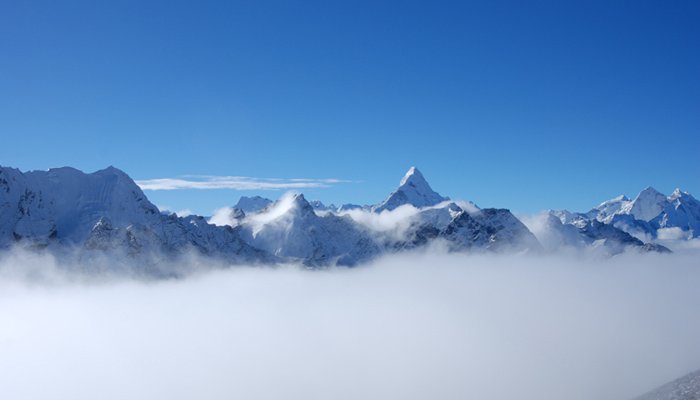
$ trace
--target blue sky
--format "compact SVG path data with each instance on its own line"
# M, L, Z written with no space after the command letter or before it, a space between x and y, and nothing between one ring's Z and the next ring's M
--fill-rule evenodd
M475 2L275 1L54 2L21 1L3 3L0 19L0 164L27 170L70 165L90 172L113 164L137 179L174 178L190 175L347 180L320 188L302 189L309 197L329 202L375 203L385 198L412 164L420 168L437 191L450 197L473 200L480 206L506 207L525 213L547 208L584 209L623 192L632 196L649 184L667 193L678 187L700 196L700 1ZM210 189L145 192L155 204L207 214L217 207L234 203L240 195L258 193L275 199L282 191Z

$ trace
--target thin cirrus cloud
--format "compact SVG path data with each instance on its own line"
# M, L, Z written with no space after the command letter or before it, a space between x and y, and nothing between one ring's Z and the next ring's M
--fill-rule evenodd
M135 181L142 190L172 190L195 189L222 189L245 190L286 190L312 188L327 188L340 183L346 183L351 181L336 179L313 179L297 178L291 179L269 178L260 178L236 176L185 176L181 178L164 178L140 180Z

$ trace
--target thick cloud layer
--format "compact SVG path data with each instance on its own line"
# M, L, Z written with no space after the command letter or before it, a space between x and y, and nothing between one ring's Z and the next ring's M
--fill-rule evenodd
M700 266L693 255L630 255L604 260L424 254L385 258L361 268L310 271L291 266L274 268L238 267L195 274L185 279L153 282L102 279L76 280L52 268L50 258L15 256L0 260L0 397L10 399L234 399L390 399L626 399L700 366L700 319L696 318L700 295Z

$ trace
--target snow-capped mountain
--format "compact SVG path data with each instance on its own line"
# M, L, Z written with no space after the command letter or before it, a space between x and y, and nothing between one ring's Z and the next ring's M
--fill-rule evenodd
M246 197L248 196L242 196L234 207L236 209L242 211L247 214L252 213L258 212L264 209L274 202L269 199L258 196Z
M700 236L700 202L688 193L677 189L668 197L651 187L647 187L632 200L623 195L603 202L589 211L584 213L561 210L550 210L536 231L538 238L548 248L561 246L574 247L598 247L611 254L616 254L631 247L643 250L668 251L664 245L670 246Z
M95 252L108 253L121 253L147 261L156 261L165 256L174 256L191 249L207 255L222 257L235 262L251 262L274 259L240 239L239 230L229 227L221 228L210 225L202 217L192 216L181 218L173 214L164 216L146 197L141 190L127 174L113 167L87 174L72 168L61 168L23 173L15 169L1 167L0 172L0 247L7 248L14 244L63 252L72 251L82 257L91 257Z
M90 234L93 227L100 218L108 216L113 225L118 226L133 224L151 225L160 218L158 209L148 201L142 191L127 175L112 167L90 174L85 174L72 168L58 168L47 171L34 171L25 173L9 168L0 168L0 241L6 243L10 240L19 240L24 238L46 245L51 238L70 243L82 243Z
M371 258L378 254L380 250L369 233L348 216L342 216L331 213L318 214L302 194L289 194L273 204L266 212L251 216L241 226L244 237L251 245L288 260L301 262L308 265L353 265Z
M459 249L483 248L500 251L540 251L542 247L536 238L521 221L516 218L509 210L489 208L473 213L464 211L454 218L446 228L443 235L448 241L457 245Z
M312 200L314 201L309 201L309 203L315 211L320 211L334 212L338 211L338 207L334 204L331 204L327 205L322 202L317 200Z
M402 179L398 188L390 194L388 198L381 203L372 207L373 212L381 212L385 210L393 210L400 206L409 204L418 208L432 206L450 199L440 195L432 189L420 171L416 167L411 167Z
M667 248L661 245L644 241L612 224L607 224L598 220L588 218L585 214L573 213L566 211L548 211L545 216L545 220L542 228L536 231L538 237L548 250L554 250L564 248L596 248L605 254L614 255L632 249L646 251L669 252Z
M252 246L262 249L276 256L313 266L326 264L353 265L384 253L416 248L435 240L443 240L452 251L474 251L478 249L488 251L536 251L542 249L535 237L508 210L480 209L472 203L444 201L419 208L404 199L401 204L391 203L396 207L377 212L377 208L363 207L342 207L335 209L320 202L308 202L302 194L288 194L263 210L232 221L232 225L240 227L244 239ZM421 199L419 204L445 198L434 193L423 177L415 168L411 168L397 190L390 196L410 188L411 199Z
M622 230L633 229L644 231L656 238L656 231L661 228L678 228L688 233L690 237L698 237L700 233L700 202L688 193L677 189L668 197L651 187L646 187L634 200L630 200L623 196L604 202L586 214L589 218L597 220L607 224L620 225Z
M138 259L144 265L156 265L161 261L187 254L191 251L231 262L299 262L310 266L339 265L354 265L383 254L417 248L439 240L453 251L539 251L543 248L531 231L507 209L480 208L470 202L451 201L435 192L416 168L412 167L385 201L375 206L344 205L340 207L307 201L302 194L288 194L276 201L258 197L242 197L234 207L218 212L216 224L196 215L184 217L159 212L129 176L114 167L88 174L69 167L23 173L13 168L0 168L0 248L7 249L15 245L68 254L77 254L83 261L105 256ZM589 213L550 212L547 223L549 234L562 246L601 247L614 254L632 247L647 250L664 251L663 247L645 243L617 225L644 230L678 227L696 233L700 205L690 194L677 191L667 198L651 190L644 190L633 202L622 196L604 203Z
M677 188L669 197L650 187L646 187L633 201L622 195L606 201L585 213L579 213L562 210L549 212L565 224L573 224L578 226L585 224L593 226L597 222L609 227L614 227L642 241L649 242L664 237L669 236L668 231L676 238L692 239L700 236L700 202L688 193Z
M689 237L700 237L700 202L687 192L683 192L677 188L668 198L661 213L656 216L649 222L654 226L658 226L658 228L677 228L689 233Z
M415 215L405 218L409 225L398 238L394 238L395 242L385 240L390 247L401 248L414 248L425 244L432 240L437 239L443 240L452 251L472 251L476 250L499 251L539 251L543 249L535 237L509 210L488 208L480 209L472 203L445 201L434 206L417 209Z

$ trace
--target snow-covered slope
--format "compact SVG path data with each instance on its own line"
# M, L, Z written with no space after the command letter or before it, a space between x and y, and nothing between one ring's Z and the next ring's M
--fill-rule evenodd
M246 214L258 212L264 209L274 202L269 199L258 196L249 197L245 196L242 196L234 207L234 208L244 212Z
M134 181L123 172L112 167L89 174L70 168L61 168L23 173L12 168L0 168L0 246L6 248L15 244L58 251L75 253L81 257L90 257L97 252L140 258L144 262L177 256L191 250L208 255L225 258L231 261L265 261L273 258L241 240L239 231L228 227L217 227L210 225L201 217L193 216L181 218L173 214L164 216L146 197Z
M623 196L605 202L585 214L590 218L608 224L612 224L636 236L643 233L656 237L656 231L661 228L678 228L689 233L689 237L698 237L700 233L700 202L688 193L677 189L668 197L651 187L647 187L632 201Z
M576 249L593 248L602 254L613 255L630 250L665 252L669 251L666 247L656 244L643 241L611 223L605 223L598 220L589 218L589 214L575 213L564 211L554 211L550 210L542 216L539 226L533 230L547 251L555 251L565 249ZM614 221L618 218L633 218L629 215L616 215Z
M633 399L636 400L700 400L700 371L696 371L668 383L648 393Z
M310 203L300 194L289 194L278 201L264 212L250 217L242 226L245 239L254 246L265 250L279 257L301 262L312 266L334 264L350 266L369 259L378 254L380 249L367 231L363 229L349 217L327 213L322 216L317 215Z
M602 203L590 211L587 215L604 223L610 223L616 215L629 215L636 219L644 221L650 221L662 212L668 201L667 197L652 187L647 187L639 193L637 197L633 200L629 200L626 196L622 195Z
M331 204L327 205L322 202L318 200L314 200L309 202L313 209L317 211L326 212L337 212L338 208L335 204Z
M66 167L25 173L9 168L0 168L0 237L0 241L7 243L8 239L20 240L25 239L46 245L48 239L55 239L64 243L76 244L84 242L99 219L106 216L114 226L124 226L133 224L146 225L157 224L160 219L159 210L147 200L140 188L124 172L112 167L90 174L85 174L75 169Z
M670 236L665 232L671 231L674 237L689 239L700 237L700 202L688 193L677 189L668 197L651 187L647 187L638 194L634 200L629 200L626 196L622 195L602 203L586 213L575 213L564 210L552 212L565 224L578 220L596 221L619 229L644 242L653 242L660 238Z
M479 248L500 251L540 251L542 248L535 236L530 232L526 226L507 209L487 208L474 213L464 211L458 215L450 222L441 235L459 249L466 249Z
M333 265L354 265L386 253L413 249L440 240L452 251L489 251L508 252L539 251L543 248L530 230L507 209L481 209L472 203L450 200L433 191L421 173L414 167L408 171L395 191L382 203L374 207L345 205L338 208L318 202L309 203L302 194L287 194L275 202L258 196L241 198L234 208L222 208L210 221L195 215L184 217L160 213L131 178L116 168L111 167L88 175L71 167L23 173L13 168L0 168L0 249L15 245L77 255L85 260L103 257L138 259L144 265L154 265L191 252L234 262L300 262L310 266ZM580 248L597 247L612 255L630 248L661 251L665 248L639 240L633 231L645 235L650 231L671 228L693 233L699 231L700 205L690 194L677 191L667 198L652 189L645 189L635 200L619 197L602 204L588 213L550 212L544 225L548 231L545 248L570 247Z
M689 237L700 237L700 202L687 192L683 192L677 188L668 199L661 212L650 221L652 225L658 228L679 228L684 231L689 232Z
M371 208L376 212L381 212L385 210L393 210L400 206L409 204L418 208L432 206L450 199L440 195L432 189L420 171L416 167L411 167L401 181L398 189L390 194L388 198L381 203Z
M637 197L623 208L619 213L632 215L636 219L644 221L650 221L663 211L664 208L668 201L666 196L655 189L651 187L647 187L639 193Z

